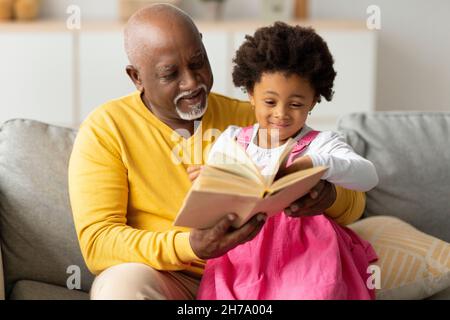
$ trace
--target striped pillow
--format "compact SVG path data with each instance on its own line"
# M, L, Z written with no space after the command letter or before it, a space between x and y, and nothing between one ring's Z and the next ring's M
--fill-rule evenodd
M410 225L397 218L386 216L378 216L364 219L348 226L364 239L371 243L379 257L375 265L379 266L381 287L376 290L377 299L383 300L390 299L424 299L450 286L450 244L434 237L419 231Z

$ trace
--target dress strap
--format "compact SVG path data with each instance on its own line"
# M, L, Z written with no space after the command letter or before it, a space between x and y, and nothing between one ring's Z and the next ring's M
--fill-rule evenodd
M246 150L251 140L253 132L253 126L247 126L249 127L244 127L242 128L237 136L237 142Z
M307 148L312 141L316 138L320 131L312 130L300 139L294 147L289 157L286 165L289 166L298 155L300 153L306 148ZM247 127L243 127L240 131L237 136L237 142L246 150L251 140L253 134L254 126L249 126Z
M312 130L300 139L294 147L289 156L286 166L289 166L295 159L298 155L300 153L306 148L308 147L311 142L315 139L320 132L321 131L318 131Z

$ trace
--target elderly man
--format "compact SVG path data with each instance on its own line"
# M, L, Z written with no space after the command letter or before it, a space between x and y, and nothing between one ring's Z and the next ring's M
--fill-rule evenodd
M173 6L158 4L140 10L131 17L125 28L125 47L131 64L125 69L138 91L98 107L83 123L76 139L69 166L69 189L76 230L82 252L88 267L97 276L91 291L91 299L194 299L205 260L219 256L238 245L253 238L264 224L264 215L257 215L238 230L229 227L235 216L231 213L210 229L199 230L174 227L172 223L191 185L187 170L190 165L203 163L203 153L210 149L213 137L230 125L247 126L256 121L248 103L210 93L213 81L210 65L200 34L193 22L185 13ZM310 194L291 206L290 210L298 216L325 212L340 223L349 223L360 217L364 204L364 194L343 189L321 181Z

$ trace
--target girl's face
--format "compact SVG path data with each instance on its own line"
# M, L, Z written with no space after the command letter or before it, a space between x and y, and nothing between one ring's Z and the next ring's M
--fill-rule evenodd
M308 112L312 110L317 100L314 89L310 85L308 81L295 74L286 77L284 73L280 72L263 73L260 81L254 85L253 91L249 95L250 100L255 109L255 114L261 129L266 129L267 133L265 138L259 134L259 143L261 146L261 138L267 139L269 147L275 147L281 145L296 134L303 127L308 116Z

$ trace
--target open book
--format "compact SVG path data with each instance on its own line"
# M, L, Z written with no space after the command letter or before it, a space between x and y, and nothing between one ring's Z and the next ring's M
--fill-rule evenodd
M327 168L323 167L316 167L291 173L275 180L279 167L284 166L293 148L296 144L295 140L291 139L284 144L284 148L276 162L276 169L271 176L263 176L241 145L233 139L229 139L226 152L216 152L210 156L207 163L203 168L200 174L194 182L175 220L174 225L201 229L211 227L228 213L236 213L237 217L232 226L237 228L243 225L254 215L260 212L266 213L268 217L282 211L293 202L309 192L311 188L317 184Z

